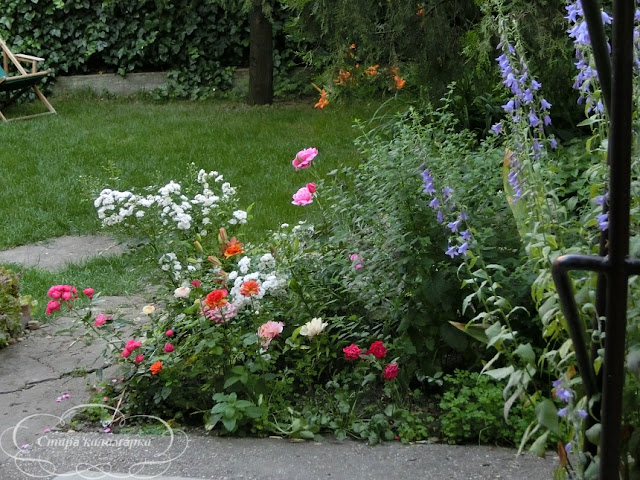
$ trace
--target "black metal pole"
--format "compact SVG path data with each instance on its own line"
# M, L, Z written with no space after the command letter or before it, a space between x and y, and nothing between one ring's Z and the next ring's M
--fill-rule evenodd
M630 185L630 162L631 156L633 29L635 1L630 0L615 0L613 19L613 76L611 93L610 130L608 141L608 154L610 169L609 252L610 267L607 280L604 374L601 422L600 480L618 478L621 448L620 433L622 414L622 398L624 382L624 367L628 282L628 276Z
M602 20L600 6L597 0L582 0L581 4L586 22L598 75L598 79L601 86L605 107L608 113L611 114L611 64L608 46Z

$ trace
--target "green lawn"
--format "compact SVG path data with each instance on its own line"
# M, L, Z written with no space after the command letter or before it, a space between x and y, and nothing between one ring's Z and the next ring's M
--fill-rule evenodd
M291 196L298 188L342 164L356 164L360 157L353 143L359 131L351 126L356 118L366 120L374 114L377 105L333 106L321 111L312 109L312 103L286 103L262 107L251 107L236 103L208 102L184 102L162 103L138 99L102 99L84 95L51 99L59 114L0 125L0 180L2 184L0 199L0 250L63 235L99 232L100 228L92 201L92 190L108 187L119 189L140 188L150 184L163 185L170 180L181 181L186 175L186 164L193 162L200 168L219 171L238 190L240 210L253 203L252 218L245 231L247 239L258 243L268 230L309 217L314 208L291 206ZM33 295L42 305L47 303L46 292L51 284L67 283L93 287L105 294L135 293L142 285L143 271L138 259L128 256L121 259L101 259L54 274L31 268L23 272L22 293ZM312 170L295 171L290 163L298 150L312 146L320 151ZM120 172L117 179L111 179L110 169Z
M181 180L185 174L185 165L193 161L199 168L218 171L239 190L240 209L254 203L251 235L303 218L306 212L290 204L292 194L312 178L309 171L295 172L290 163L298 150L312 146L320 150L313 172L322 175L342 163L352 164L358 161L358 153L353 145L357 132L352 126L355 118L368 119L374 111L374 107L365 105L314 110L311 103L289 103L263 107L214 102L186 102L164 103L132 99L101 99L76 96L69 98L52 98L59 115L0 125L0 180L4 188L0 200L0 223L3 227L0 249L63 235L96 232L99 228L86 178L91 177L95 187L127 189ZM104 166L112 166L121 172L119 181L113 182Z

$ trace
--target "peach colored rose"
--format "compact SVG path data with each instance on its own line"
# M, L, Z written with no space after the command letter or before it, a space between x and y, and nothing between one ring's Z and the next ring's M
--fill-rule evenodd
M261 341L262 348L266 349L274 338L280 335L283 331L284 323L282 322L268 321L260 327L257 334Z

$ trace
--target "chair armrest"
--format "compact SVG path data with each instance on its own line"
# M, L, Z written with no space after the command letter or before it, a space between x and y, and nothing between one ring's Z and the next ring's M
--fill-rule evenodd
M44 58L23 54L14 54L14 57L20 61L29 62L31 63L32 70L32 74L37 72L37 63L45 60L44 59Z

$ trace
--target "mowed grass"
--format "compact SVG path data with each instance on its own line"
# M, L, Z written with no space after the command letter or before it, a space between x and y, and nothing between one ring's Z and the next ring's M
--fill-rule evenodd
M353 143L359 132L352 127L355 118L366 120L375 112L375 105L327 108L321 111L313 109L311 103L290 103L261 107L252 107L236 103L204 102L182 102L160 103L138 99L105 99L77 96L51 99L59 114L0 125L0 179L2 186L0 201L1 249L63 235L92 233L100 230L86 178L91 177L98 186L120 189L140 188L151 184L162 185L171 180L181 182L185 177L189 162L200 168L219 171L239 192L238 208L244 209L251 204L253 218L246 231L251 240L258 241L260 235L284 222L294 222L309 216L309 208L291 206L291 196L298 188L342 164L356 164L360 157ZM313 171L294 171L290 163L298 150L313 146L320 151ZM117 181L110 180L106 167L111 165L122 173Z
M243 230L244 240L258 243L266 239L266 233L285 222L291 223L314 216L316 206L298 207L291 205L291 197L298 188L343 164L354 165L361 159L353 143L359 132L353 126L355 119L366 120L374 114L377 105L333 106L322 111L314 110L311 103L290 103L261 107L250 107L243 104L216 102L180 102L160 103L142 99L102 99L86 94L51 99L59 114L0 125L0 180L2 187L0 198L0 250L64 235L96 233L102 231L93 204L92 188L139 189L148 185L163 185L171 180L181 182L186 176L189 162L207 170L217 170L238 190L238 208L245 209L252 203L252 219ZM22 273L21 291L39 301L36 318L43 319L49 285L66 283L84 287L90 286L107 295L139 293L147 285L151 269L133 254L118 258L97 259L53 273L37 269L23 269L14 263L6 266ZM311 170L295 171L291 165L296 152L307 147L317 147L320 153ZM37 108L36 104L18 107L24 112ZM120 171L119 178L111 179L113 169Z

